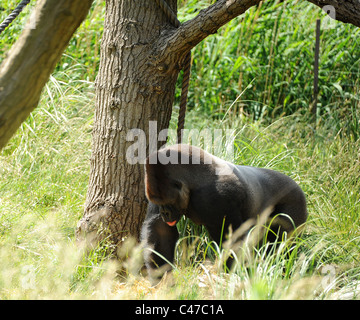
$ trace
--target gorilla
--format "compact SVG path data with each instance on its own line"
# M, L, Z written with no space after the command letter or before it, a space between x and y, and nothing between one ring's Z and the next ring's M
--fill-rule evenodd
M145 249L144 252L145 264L151 277L161 278L165 271L171 269L167 261L171 263L174 258L175 247L179 236L176 225L182 216L189 217L195 224L205 226L213 240L219 244L228 233L230 227L234 230L238 229L242 224L250 219L256 220L260 214L266 211L270 213L267 221L274 220L275 216L282 214L280 220L268 227L274 230L275 234L285 232L290 233L305 222L307 218L306 202L304 193L294 180L284 174L268 169L233 164L208 153L200 148L184 144L178 144L161 149L149 155L145 164L145 192L149 203L146 217L141 232L141 239Z

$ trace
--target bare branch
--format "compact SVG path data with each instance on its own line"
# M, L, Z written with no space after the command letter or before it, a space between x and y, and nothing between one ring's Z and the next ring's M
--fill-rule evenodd
M37 106L42 89L47 81L62 53L77 28L86 16L93 0L40 0L30 19L35 28L26 28L9 53L7 59L2 63L0 71L0 149L4 146L20 125L28 116L33 109Z

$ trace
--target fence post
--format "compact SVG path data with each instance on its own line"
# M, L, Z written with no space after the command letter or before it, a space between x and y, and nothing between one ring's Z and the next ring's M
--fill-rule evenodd
M315 50L314 71L314 91L313 102L312 106L311 111L313 118L314 121L316 121L317 109L318 93L319 91L318 87L319 71L319 61L320 41L320 19L316 19L316 37Z

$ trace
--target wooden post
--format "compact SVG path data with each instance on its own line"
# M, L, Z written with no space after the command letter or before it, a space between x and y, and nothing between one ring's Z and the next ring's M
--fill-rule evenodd
M314 121L316 121L317 110L318 92L319 92L318 85L318 80L319 74L318 76L319 66L319 60L320 40L320 19L316 19L316 37L315 50L314 71L314 89L313 104L311 110L311 111Z

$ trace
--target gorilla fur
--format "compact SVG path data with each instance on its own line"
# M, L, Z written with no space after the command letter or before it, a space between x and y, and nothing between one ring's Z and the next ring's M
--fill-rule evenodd
M279 213L287 215L276 226L276 232L281 231L291 232L306 221L307 217L306 201L304 193L294 180L283 174L272 170L247 166L235 165L212 155L197 147L181 144L177 144L160 150L152 154L147 158L145 166L145 191L149 204L147 214L142 228L141 237L145 247L153 250L145 250L145 263L150 275L154 275L158 270L160 277L170 266L163 258L171 263L174 258L175 245L179 237L176 224L183 215L189 218L196 224L205 226L213 240L218 243L222 242L221 235L226 236L231 225L233 231L250 219L257 219L260 214L270 209L269 221Z

